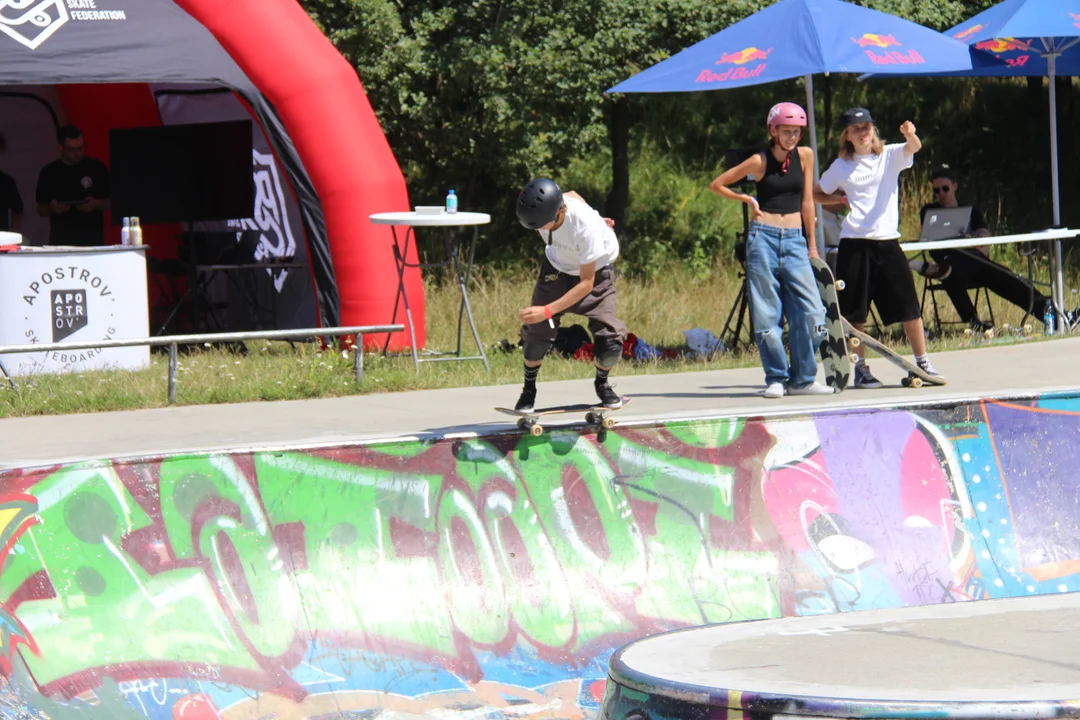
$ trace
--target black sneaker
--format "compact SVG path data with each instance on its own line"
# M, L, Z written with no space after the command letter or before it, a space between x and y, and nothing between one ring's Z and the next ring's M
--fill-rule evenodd
M621 407L623 403L622 399L616 394L611 386L608 382L594 382L597 395L604 407L613 409Z
M536 395L536 388L524 388L514 408L516 411L523 412L530 412L534 410L534 407Z
M854 372L854 388L875 389L883 387L883 383L874 377L871 373L867 364L861 362L856 364Z
M941 374L937 372L930 362L928 357L925 361L916 361L916 366L928 375L935 378L942 378Z

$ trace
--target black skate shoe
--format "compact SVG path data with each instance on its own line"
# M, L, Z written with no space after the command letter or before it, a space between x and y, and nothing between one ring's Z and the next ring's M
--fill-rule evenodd
M598 398L603 406L612 409L620 408L623 403L622 398L617 395L609 383L605 382L595 382L594 384Z
M534 407L536 395L536 388L524 388L514 408L516 410L520 412L530 412L534 410Z

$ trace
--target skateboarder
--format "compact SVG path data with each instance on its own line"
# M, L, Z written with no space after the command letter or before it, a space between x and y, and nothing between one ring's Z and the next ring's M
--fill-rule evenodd
M845 282L845 289L839 293L840 314L859 330L864 330L870 303L874 303L885 326L902 321L918 367L931 376L938 376L927 354L920 305L907 259L900 246L898 189L900 172L913 166L915 153L922 148L913 123L906 121L899 128L906 142L886 145L880 136L868 109L852 108L842 114L839 156L822 175L814 193L814 200L824 204L843 202L851 209L843 222L837 260L837 280ZM880 388L883 384L873 376L864 358L865 349L861 345L855 349L859 357L854 372L854 388ZM842 196L833 195L839 188L846 193Z
M585 316L593 339L596 372L595 391L602 405L609 408L621 407L622 401L609 384L609 372L620 359L628 328L616 317L616 298L612 264L619 254L618 239L608 222L573 190L563 193L554 181L539 177L526 185L519 195L516 211L518 219L525 228L538 231L546 244L544 261L532 295L531 305L519 312L523 325L521 332L524 355L524 387L514 409L521 411L534 410L537 377L544 358L555 339L561 315L567 312Z
M752 214L746 245L746 272L754 337L760 354L766 382L764 398L779 398L785 395L832 394L834 389L816 382L817 368L816 349L824 330L824 311L809 259L818 256L816 245L807 241L804 230L812 237L815 226L815 210L813 202L813 178L814 156L811 148L798 146L807 120L805 111L795 103L783 102L772 107L767 117L770 145L767 151L755 154L734 168L730 168L710 183L710 190L718 195L750 205ZM729 186L752 174L756 179L757 197L735 192ZM783 342L781 321L786 315L789 326L790 366Z

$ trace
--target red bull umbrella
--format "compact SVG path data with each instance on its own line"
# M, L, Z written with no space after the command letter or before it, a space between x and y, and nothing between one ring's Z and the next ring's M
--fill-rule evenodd
M905 19L840 0L781 0L611 88L607 92L670 92L721 89L765 83L824 72L837 73L911 74L913 68L929 74L970 70L1003 63L967 44Z
M805 76L810 140L816 151L812 75L817 73L912 74L913 68L930 73L969 71L988 65L1000 65L1004 62L961 41L896 16L838 0L781 0L610 88L607 92L676 92L727 89ZM819 230L818 244L823 251L823 238Z

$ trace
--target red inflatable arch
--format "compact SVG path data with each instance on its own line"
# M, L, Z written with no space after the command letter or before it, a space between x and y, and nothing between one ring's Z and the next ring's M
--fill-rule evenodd
M24 200L32 207L34 183L44 155L56 156L49 123L73 122L83 129L88 153L108 162L109 131L115 128L202 121L240 114L256 121L258 140L252 163L274 177L280 202L272 221L289 225L287 249L275 257L303 259L308 262L307 282L305 308L292 322L349 325L385 324L391 322L398 286L390 228L369 223L369 214L410 209L404 178L354 69L327 40L295 0L96 0L93 10L73 10L60 1L36 14L5 14L0 43L0 132L7 116L11 145L28 142L29 128L36 128L37 155L25 151L20 168L9 151L4 170L15 176ZM418 269L410 269L405 277L419 347L425 344L423 283ZM146 228L146 238L156 259L175 257L178 226ZM408 328L391 339L391 349L408 348ZM386 335L364 337L367 348L382 347ZM107 242L117 242L118 229L108 227ZM16 114L27 120L11 132ZM403 307L398 307L397 322L406 322ZM408 260L416 263L415 245Z
M390 320L397 287L390 228L368 223L370 213L410 209L404 178L353 67L341 56L295 0L175 0L210 31L277 110L316 188L323 208L340 298L341 325L386 323ZM425 344L423 288L419 272L410 270L405 279L420 348ZM399 347L408 343L408 333L397 335ZM416 262L414 245L410 247L410 262ZM404 323L404 311L399 307L398 319Z

